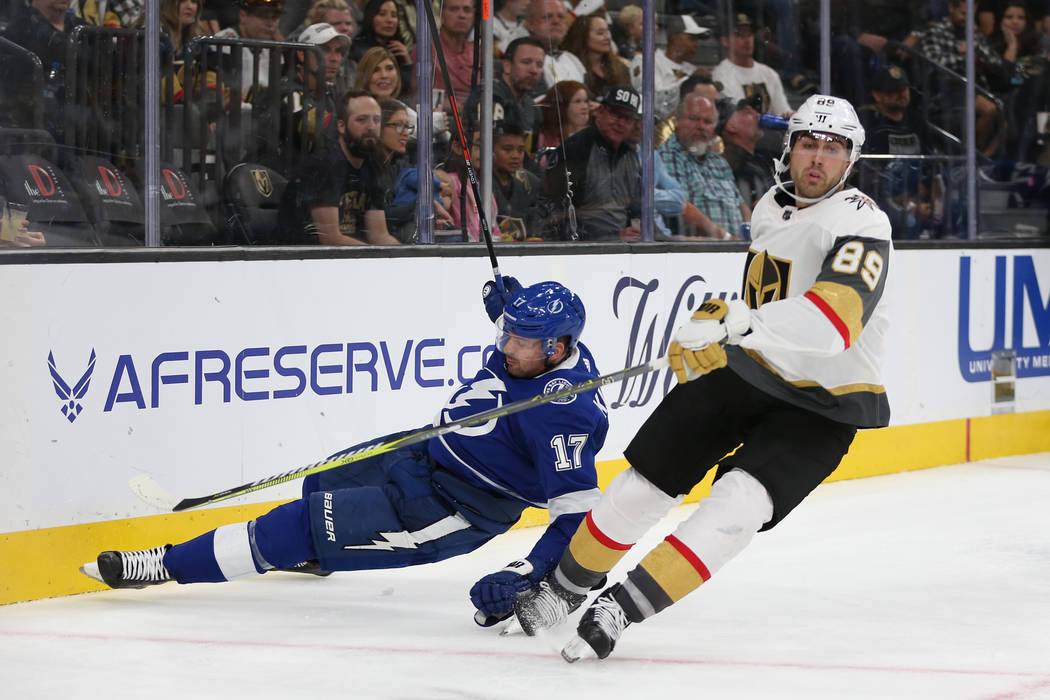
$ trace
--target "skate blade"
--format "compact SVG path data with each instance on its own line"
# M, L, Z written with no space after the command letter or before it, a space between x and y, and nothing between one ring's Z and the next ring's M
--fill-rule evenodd
M104 584L106 584L100 573L98 567L97 562L93 561L94 562L88 562L79 567L79 571L86 576Z
M574 636L563 648L561 651L562 658L569 663L573 663L583 658L592 657L596 658L596 656L588 643L578 636Z
M519 621L516 615L512 615L500 631L499 634L500 637L520 634L524 634L524 630Z

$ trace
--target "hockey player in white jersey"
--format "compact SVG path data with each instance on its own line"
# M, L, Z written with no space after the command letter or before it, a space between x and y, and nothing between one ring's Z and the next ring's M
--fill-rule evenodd
M652 526L717 464L719 468L709 496L620 582L604 590L580 618L577 634L561 651L568 662L592 654L605 659L627 625L643 621L696 589L743 549L757 532L774 527L838 466L859 429L887 426L890 412L879 374L888 315L883 299L892 256L890 223L869 197L845 183L864 143L864 132L850 103L834 96L810 96L790 120L773 187L757 202L752 219L753 240L745 263L742 299L706 301L676 333L668 354L679 384L666 396L624 452L631 467L615 479L575 533L558 566L541 582L535 595L524 594L516 604L517 617L527 634L556 624L584 602L588 592Z

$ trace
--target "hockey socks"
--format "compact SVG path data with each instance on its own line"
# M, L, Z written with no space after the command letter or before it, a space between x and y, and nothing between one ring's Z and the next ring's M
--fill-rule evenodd
M223 526L184 543L173 546L164 556L164 565L178 583L222 582L259 574L274 568L286 568L317 557L311 540L307 503L301 499L278 507L256 520Z
M638 622L659 612L697 588L748 545L756 532L772 517L773 507L771 499L762 484L742 470L731 470L716 481L709 496L701 501L696 511L678 526L677 530L646 555L613 594L631 622Z
M618 476L610 485L600 503L588 514L574 535L554 574L555 580L566 589L578 594L587 594L615 566L639 538L664 516L669 509L680 502L682 497L673 498L663 492L633 469L629 469Z

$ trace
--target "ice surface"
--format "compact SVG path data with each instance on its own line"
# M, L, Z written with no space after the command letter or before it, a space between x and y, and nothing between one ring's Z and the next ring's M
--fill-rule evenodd
M651 620L629 627L610 659L566 664L557 651L572 634L571 624L538 638L506 636L475 626L466 592L475 579L526 553L539 530L514 531L469 556L415 569L339 574L324 578L278 573L229 584L169 585L138 591L112 591L0 607L0 653L4 698L267 698L330 697L398 699L649 698L761 699L1029 700L1050 698L1050 454L1029 455L822 486L774 531L759 535L747 550L699 590ZM615 581L695 506L674 509L612 574Z

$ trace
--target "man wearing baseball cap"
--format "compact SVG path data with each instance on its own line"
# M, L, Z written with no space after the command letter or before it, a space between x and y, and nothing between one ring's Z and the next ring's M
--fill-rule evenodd
M214 35L219 38L263 40L269 41L278 40L278 23L284 8L284 0L239 0L238 4L239 8L237 24L223 29ZM243 88L246 94L251 87L266 87L269 83L269 69L270 51L266 49L259 50L259 63L258 74L254 73L254 59L252 50L242 48L240 69Z
M728 32L720 38L727 55L713 70L712 77L723 85L722 95L737 100L757 94L761 95L763 100L762 112L790 116L791 111L780 77L773 68L754 59L755 38L753 21L748 14L738 13L733 16Z
M655 84L654 109L657 121L672 113L678 105L679 86L688 78L696 73L698 66L690 62L696 57L701 38L711 35L710 30L700 26L690 15L672 15L666 21L667 37L667 45L665 49L656 51L654 55L654 72ZM640 91L642 86L642 56L639 52L632 61L631 70L632 87Z
M337 31L330 23L318 23L308 26L299 36L297 42L321 47L324 57L325 79L327 83L333 83L345 59L351 44L350 37ZM312 79L316 74L316 67L313 63L314 57L312 53L307 60L308 73Z
M642 96L629 85L613 86L603 97L594 114L594 123L565 140L562 148L555 149L546 161L545 196L551 213L547 220L545 237L554 240L615 240L636 241L642 236L639 225L641 188L639 160L630 140L637 122L642 118Z

